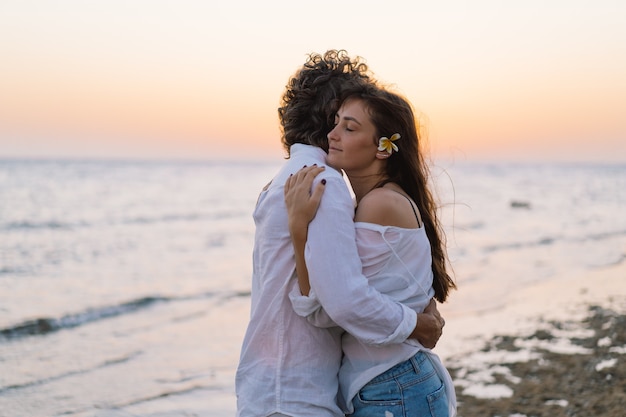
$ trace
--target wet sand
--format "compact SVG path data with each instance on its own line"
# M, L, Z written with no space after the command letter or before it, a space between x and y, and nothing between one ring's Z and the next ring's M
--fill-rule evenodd
M582 273L577 277L571 277L536 286L519 293L504 308L466 317L452 317L447 320L445 338L437 348L454 380L458 401L458 417L465 417L600 416L623 417L626 406L626 266L622 263L611 267Z

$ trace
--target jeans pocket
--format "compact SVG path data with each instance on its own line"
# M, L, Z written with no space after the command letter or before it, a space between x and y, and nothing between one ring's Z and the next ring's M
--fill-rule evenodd
M366 389L360 391L355 397L352 402L355 411L349 417L377 417L386 416L403 417L405 414L404 405L400 396L393 392L384 392L380 386L372 390Z
M449 409L448 400L446 392L445 386L443 383L438 389L427 396L430 412L431 417L449 417Z
M385 382L375 383L369 383L361 389L357 395L358 399L364 404L396 405L402 405L402 392L396 381L392 379Z

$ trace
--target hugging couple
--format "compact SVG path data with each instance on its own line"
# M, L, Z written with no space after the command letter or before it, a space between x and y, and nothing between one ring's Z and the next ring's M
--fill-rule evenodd
M253 257L250 321L245 335L236 376L237 417L289 416L293 417L390 416L456 416L456 400L451 378L436 354L431 351L439 339L444 323L434 301L444 302L455 285L447 271L445 237L437 217L435 201L428 186L428 168L420 146L419 129L410 103L404 97L377 84L361 58L351 59L344 50L330 50L323 54L311 53L303 66L291 77L283 95L279 113L283 144L289 158L260 194L253 214L256 228ZM348 177L356 203L343 177L342 172Z

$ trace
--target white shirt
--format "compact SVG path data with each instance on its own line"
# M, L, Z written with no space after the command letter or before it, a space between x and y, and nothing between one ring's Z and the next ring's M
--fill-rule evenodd
M325 152L317 147L298 144L291 147L291 157L260 196L254 214L256 229L253 262L251 317L245 336L236 377L237 415L259 417L277 413L306 417L344 417L343 413L337 404L338 372L341 361L341 328L319 328L308 323L307 319L296 314L289 299L290 291L297 289L294 253L289 233L283 192L286 179L305 165L325 165ZM364 276L355 240L354 207L347 185L339 172L328 167L316 180L326 179L325 191L316 216L309 226L308 246L320 250L315 255L315 279L311 279L311 288L330 316L339 325L360 339L374 344L400 343L406 340L416 325L416 313L370 287Z
M364 273L372 287L409 307L420 312L424 310L434 295L430 244L424 228L411 229L360 222L355 223L358 250L362 264ZM359 390L372 379L398 364L410 358L421 350L428 354L439 376L445 385L449 402L450 416L456 415L456 400L453 383L448 372L435 354L422 346L415 340L409 339L403 343L381 346L373 346L364 343L347 332L342 337L342 345L344 356L339 374L340 392L340 404L346 413L353 413L352 400ZM307 297L300 295L299 290L295 288L290 295L296 311L303 316L307 316L313 324L323 327L332 326L332 320L326 314L318 300L311 296ZM316 264L316 250L307 244L305 254L307 266ZM314 277L310 270L310 280Z

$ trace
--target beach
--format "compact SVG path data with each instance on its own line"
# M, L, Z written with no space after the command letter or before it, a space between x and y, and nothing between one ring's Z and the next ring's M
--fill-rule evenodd
M626 404L626 265L620 264L583 273L576 277L564 277L517 293L504 308L471 317L455 317L447 319L444 337L437 348L453 377L457 393L459 417L500 416L506 417L541 416L623 416ZM445 316L445 304L441 309Z
M236 414L235 374L250 307L251 254L254 231L252 212L259 191L271 178L282 161L188 161L0 160L0 315L0 417L232 417ZM626 165L519 164L491 163L439 164L435 173L457 288L440 308L446 322L443 336L435 349L453 376L459 401L459 417L616 416L623 412L626 294L626 220L622 214L626 201Z
M626 406L626 262L554 281L517 293L506 307L466 317L450 316L446 304L439 307L447 318L444 334L435 350L440 355L453 377L457 396L459 417L549 417L560 416L597 417L622 417ZM231 365L213 371L213 387L184 390L133 404L125 404L121 410L110 409L75 414L80 417L104 416L121 417L139 416L162 417L194 416L201 417L223 417L235 415L236 401L234 394L234 369ZM246 322L247 304L243 299L228 304L231 319L219 318L228 321L228 326L212 323L216 327L231 329L221 341L225 351L232 350L226 363L235 358ZM208 350L216 348L206 340Z
M599 417L621 417L626 407L626 263L582 273L576 277L563 277L518 293L503 308L463 317L448 313L451 307L444 304L439 307L446 319L444 335L435 349L453 376L458 402L458 417L552 417L557 416ZM200 417L226 417L235 415L236 401L234 394L234 369L232 362L239 348L249 308L245 300L240 299L228 304L230 318L215 316L213 326L231 330L221 334L221 343L211 342L230 352L223 368L213 370L211 390L202 386L123 406L121 410L110 409L74 414L79 417L107 416L118 417L144 416L157 417L195 416ZM206 338L206 350L216 349ZM454 297L463 298L462 287Z

